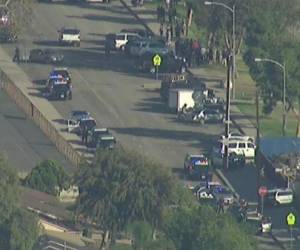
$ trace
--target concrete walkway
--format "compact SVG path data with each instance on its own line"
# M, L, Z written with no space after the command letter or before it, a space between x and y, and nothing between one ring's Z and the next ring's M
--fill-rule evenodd
M143 23L146 29L150 29L154 34L159 35L159 24L157 21L156 12L148 10L144 7L133 7L131 4L131 0L120 0L127 9L138 19ZM232 104L231 107L231 117L233 125L242 133L256 138L256 129L249 119L245 118L245 117L241 112L236 105ZM194 75L204 80L208 88L212 88L216 91L217 95L225 99L225 89L220 89L219 84L219 80L225 80L223 79L219 79L215 76L207 77L207 73L204 73L205 69L201 68L193 68L188 70Z

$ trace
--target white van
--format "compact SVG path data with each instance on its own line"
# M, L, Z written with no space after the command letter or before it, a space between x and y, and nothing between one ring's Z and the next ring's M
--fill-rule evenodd
M228 151L229 153L233 152L239 155L245 155L245 157L249 159L253 159L255 156L255 151L256 147L254 143L248 141L234 140L229 140L228 145ZM225 146L226 140L219 140L216 146L214 147L213 148L213 152L218 154L224 154L225 152Z

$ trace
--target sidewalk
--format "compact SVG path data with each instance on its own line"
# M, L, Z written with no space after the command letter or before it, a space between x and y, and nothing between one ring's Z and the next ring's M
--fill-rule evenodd
M144 7L133 7L131 4L131 0L120 0L123 5L138 19L139 19L146 29L151 30L154 34L159 35L159 24L157 20L155 11L149 11ZM243 115L236 105L231 104L231 118L232 122L237 129L242 133L256 138L256 129L254 125ZM204 73L205 69L201 68L193 68L188 70L194 75L198 77L203 79L207 87L214 89L219 97L225 98L225 89L221 89L219 86L219 80L222 80L214 76L211 76L211 80L207 78L207 73ZM221 79L224 80L226 79Z

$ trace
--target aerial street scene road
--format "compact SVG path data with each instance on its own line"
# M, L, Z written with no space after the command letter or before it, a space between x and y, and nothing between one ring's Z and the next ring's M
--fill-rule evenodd
M0 0L0 169L0 250L203 250L277 250L300 249L300 233L298 220L300 209L300 86L300 54L299 39L300 3L296 0L275 1L233 0L206 1L202 0Z

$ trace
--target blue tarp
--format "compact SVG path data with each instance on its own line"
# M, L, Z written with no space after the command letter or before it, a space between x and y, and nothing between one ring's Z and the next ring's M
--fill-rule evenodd
M294 137L262 137L260 141L260 150L263 154L269 158L270 158L284 154L295 153L300 153L300 138Z

